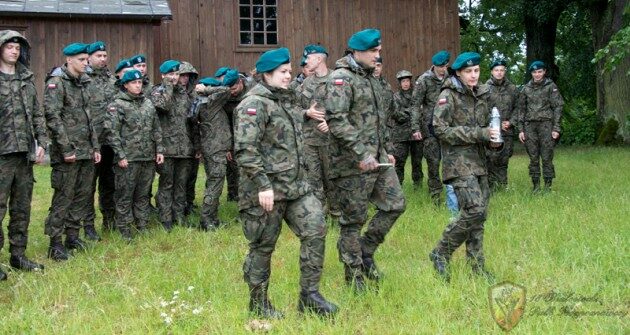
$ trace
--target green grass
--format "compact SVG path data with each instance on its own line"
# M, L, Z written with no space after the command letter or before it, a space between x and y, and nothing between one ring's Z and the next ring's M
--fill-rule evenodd
M116 234L108 235L92 249L63 263L52 262L45 257L48 241L42 230L52 194L49 178L50 167L37 167L28 256L47 265L44 274L9 271L6 244L0 257L3 269L9 272L9 281L0 283L0 334L209 334L248 333L247 288L242 279L242 262L248 248L240 227L234 219L237 214L236 204L222 201L221 218L232 223L226 228L210 234L178 226L170 235L156 228L130 245L123 243ZM531 196L526 155L520 153L513 157L510 167L510 189L491 197L484 244L488 266L501 281L508 280L526 287L529 300L523 317L512 334L628 334L630 301L628 286L630 223L630 150L623 148L570 147L557 149L555 162L558 176L551 194ZM386 276L379 291L356 297L344 286L342 265L338 262L336 244L338 229L331 226L327 239L325 270L321 287L323 294L340 306L340 313L333 322L302 316L296 312L298 290L298 240L285 226L272 259L271 300L288 316L283 320L271 322L273 334L502 334L488 310L488 282L471 275L461 249L453 257L451 285L446 285L437 279L427 256L450 218L446 208L433 208L424 186L420 191L413 191L408 174L404 187L408 203L407 209L377 253L376 258ZM563 307L579 312L605 312L610 315L565 315ZM167 326L161 313L167 313L173 321ZM202 193L203 175L201 171L197 195ZM174 291L180 291L174 303L165 307L172 300Z

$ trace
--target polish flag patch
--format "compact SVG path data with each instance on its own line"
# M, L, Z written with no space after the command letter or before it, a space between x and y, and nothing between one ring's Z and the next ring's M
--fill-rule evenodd
M447 99L445 98L441 98L443 99L439 99L438 103L439 105L443 105L447 103Z
M342 85L344 84L344 80L342 79L335 79L334 81L334 85Z
M246 114L251 115L255 115L257 114L257 110L254 108L248 108L246 112Z
M56 89L57 85L53 83L49 84L47 86L48 89Z
M113 107L109 107L108 110L109 112L114 113L116 112L116 108L112 106Z

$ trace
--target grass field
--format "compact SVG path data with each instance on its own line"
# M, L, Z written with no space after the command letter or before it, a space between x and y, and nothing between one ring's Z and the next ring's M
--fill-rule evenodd
M249 333L248 295L241 268L248 245L236 220L237 204L222 201L221 218L230 222L229 226L214 233L203 233L194 229L179 227L169 234L157 228L128 246L115 234L104 236L104 241L64 263L56 263L45 258L48 240L43 233L43 225L52 194L48 167L37 167L28 256L46 265L45 273L10 272L7 245L0 255L1 267L10 274L8 282L0 282L0 334L224 334ZM550 194L531 195L526 154L514 155L510 167L510 189L492 196L485 234L485 249L488 266L500 281L507 280L526 287L528 299L523 317L511 334L629 334L630 278L630 150L626 148L558 148L555 161L558 177ZM337 260L336 242L339 229L331 227L328 234L325 267L321 288L324 295L339 305L341 311L334 321L302 316L296 312L298 291L298 240L285 225L272 261L271 300L288 316L283 320L271 322L271 334L499 334L503 332L491 317L488 300L489 282L471 275L462 250L458 250L452 261L452 281L447 286L437 278L427 256L450 218L446 208L433 208L425 187L414 192L408 175L404 188L409 206L377 253L376 258L385 276L379 290L355 297L344 285L342 265ZM200 173L197 195L201 194L204 174Z

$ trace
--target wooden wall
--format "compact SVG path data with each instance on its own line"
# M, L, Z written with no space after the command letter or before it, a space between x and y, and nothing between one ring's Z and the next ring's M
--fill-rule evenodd
M446 49L455 55L459 50L458 0L306 0L300 1L278 0L278 24L279 44L291 50L295 73L304 46L308 44L320 44L326 47L330 53L329 66L333 66L336 59L340 58L352 33L365 28L378 28L382 31L384 67L385 76L393 83L395 74L398 70L407 69L418 75L430 67L430 58L437 50ZM238 46L238 0L169 0L174 20L163 22L160 28L165 46L162 50L161 61L170 58L190 61L200 72L202 76L212 75L219 66L229 65L238 67L241 72L252 69L262 49L248 49Z

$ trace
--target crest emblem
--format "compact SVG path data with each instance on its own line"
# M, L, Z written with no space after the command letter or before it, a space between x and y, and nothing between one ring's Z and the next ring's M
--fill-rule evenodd
M493 286L488 289L488 294L490 310L493 318L500 327L505 331L509 331L517 325L524 313L526 301L526 291L525 287L506 281Z
M468 66L472 66L473 65L473 61L472 60L468 60L467 63Z

